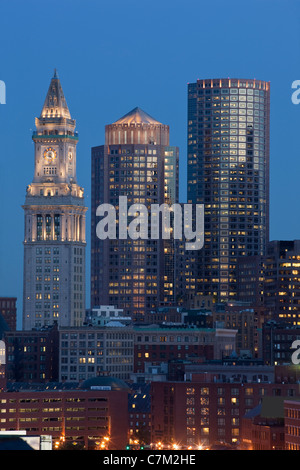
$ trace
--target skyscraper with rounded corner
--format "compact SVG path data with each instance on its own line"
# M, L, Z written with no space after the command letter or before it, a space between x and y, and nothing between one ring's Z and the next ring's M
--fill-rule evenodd
M237 295L237 276L236 271L238 258L243 256L264 255L269 237L269 168L270 82L253 79L237 79L199 79L194 83L188 84L188 202L204 204L205 216L204 226L205 240L203 249L189 256L189 261L194 280L193 292L211 296L219 301L235 299Z

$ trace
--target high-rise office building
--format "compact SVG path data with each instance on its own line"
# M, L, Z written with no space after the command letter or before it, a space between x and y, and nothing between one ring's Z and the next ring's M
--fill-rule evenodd
M264 81L245 79L200 79L188 85L188 203L204 204L205 217L204 222L205 237L204 246L198 253L189 253L189 260L195 282L194 292L212 296L220 301L234 299L237 295L237 279L236 270L239 257L265 254L269 233L269 128L270 84Z
M272 318L278 321L281 321L294 326L300 326L300 240L274 240L269 243L266 255L264 259L264 302L266 310L272 311Z
M76 148L78 137L75 127L76 122L71 117L63 92L60 81L55 71L39 118L35 121L36 129L33 133L33 140L35 148L35 156L34 177L32 183L27 187L25 203L23 207L25 215L24 257L23 306L23 329L26 330L56 323L60 326L80 326L84 320L85 312L85 219L84 190L77 184L76 173Z
M264 315L261 317L264 321L271 320L295 327L300 326L300 240L273 240L268 243L265 256L251 256L238 259L238 288L239 300L243 302L247 302L255 307L256 312L260 312ZM258 326L262 327L261 320Z
M96 214L97 207L104 203L111 204L120 216L119 197L127 197L127 209L133 204L143 204L150 213L152 204L170 204L178 202L178 148L169 145L169 126L159 122L139 108L135 108L113 124L107 125L105 129L105 145L92 148L92 161L91 268L91 307L102 305L113 305L124 310L125 314L130 315L134 321L144 321L146 315L151 313L158 305L170 305L175 301L174 278L174 238L166 239L152 239L150 231L147 238L121 238L118 233L115 239L100 240L95 232L100 219Z

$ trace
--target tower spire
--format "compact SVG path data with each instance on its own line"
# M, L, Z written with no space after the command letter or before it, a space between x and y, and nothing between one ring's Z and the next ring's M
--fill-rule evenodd
M54 68L54 75L51 81L44 104L42 109L40 118L49 118L51 119L56 118L62 118L71 119L71 117L64 94L62 88L60 81L57 74L57 70Z

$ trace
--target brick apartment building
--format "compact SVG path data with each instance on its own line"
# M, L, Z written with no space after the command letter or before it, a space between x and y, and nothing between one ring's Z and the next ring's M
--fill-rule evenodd
M284 420L285 430L285 450L300 450L300 399L289 399L284 402L284 416L285 422Z
M262 398L266 396L276 396L294 397L299 396L299 384L284 384L264 382L246 383L211 382L205 381L200 382L192 381L190 382L152 382L151 387L152 401L151 405L152 419L152 442L162 441L167 445L177 444L183 446L193 446L198 445L211 446L217 443L224 442L228 444L239 444L242 436L242 418L259 404Z
M6 348L6 379L23 382L36 381L34 382L58 381L59 346L58 341L59 335L56 323L51 327L47 327L35 330L27 331L6 331L4 337L4 341Z
M176 359L180 359L184 360L191 356L202 358L207 360L220 359L224 356L229 356L235 349L235 342L236 330L228 329L200 328L183 326L159 326L134 327L135 336L134 357L134 373L144 372L145 363L150 362L154 364L158 364Z

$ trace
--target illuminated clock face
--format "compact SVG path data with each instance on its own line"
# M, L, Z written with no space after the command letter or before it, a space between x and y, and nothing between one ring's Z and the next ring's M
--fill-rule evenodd
M55 161L57 157L57 153L56 150L50 147L46 149L45 150L43 156L47 163L51 163Z

